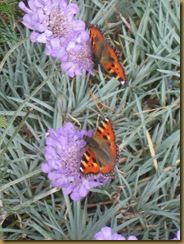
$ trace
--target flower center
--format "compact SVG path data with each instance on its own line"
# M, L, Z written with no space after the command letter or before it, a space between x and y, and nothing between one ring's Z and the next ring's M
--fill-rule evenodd
M48 29L52 31L53 35L53 37L64 37L68 35L70 28L70 23L68 19L66 14L60 12L58 7L56 7L52 9L52 11L49 16Z

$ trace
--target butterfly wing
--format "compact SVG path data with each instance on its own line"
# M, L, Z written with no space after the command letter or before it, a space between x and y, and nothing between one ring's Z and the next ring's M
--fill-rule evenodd
M112 47L107 42L106 48L103 52L102 58L101 60L101 64L103 68L107 71L114 77L118 80L124 85L127 81L123 67L120 64L117 55Z
M95 156L93 152L90 148L91 147L87 147L86 151L84 153L81 161L80 172L86 175L91 174L98 174L100 172L100 168L95 158Z
M80 169L81 173L86 174L96 174L100 173L106 177L111 177L114 173L114 168L117 162L118 158L118 152L117 147L115 141L115 134L114 134L111 122L108 118L105 118L99 125L91 138L86 138L87 145L88 145L86 150L83 156Z
M96 60L97 60L98 63L100 63L100 59L104 48L104 38L100 30L99 29L94 27L94 25L90 25L89 28L91 42L93 50L94 55Z
M99 125L95 133L95 138L98 138L102 140L99 140L99 144L105 144L109 145L110 152L112 156L113 162L116 162L117 158L117 147L115 141L115 135L113 129L112 124L110 120L111 119L105 118Z

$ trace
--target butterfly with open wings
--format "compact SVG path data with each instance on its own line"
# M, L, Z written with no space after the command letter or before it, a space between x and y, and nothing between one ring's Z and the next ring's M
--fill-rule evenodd
M100 174L105 177L113 177L115 173L114 169L118 162L119 157L117 144L116 144L115 140L115 136L112 125L112 124L110 120L111 119L105 118L99 125L95 131L93 133L92 137L86 137L84 138L86 142L86 149L83 155L81 162L80 170L81 174L85 176L90 175L95 175Z

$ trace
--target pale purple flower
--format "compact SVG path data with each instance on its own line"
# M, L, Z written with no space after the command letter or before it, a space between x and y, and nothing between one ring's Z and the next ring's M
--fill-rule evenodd
M180 240L180 228L177 232L176 237L170 240Z
M80 130L76 130L72 123L68 122L63 125L64 126L58 129L59 130L49 129L49 135L46 139L46 144L44 152L45 157L46 161L41 166L43 172L47 174L52 186L62 188L65 195L70 195L71 199L75 201L79 201L80 200L87 195L91 188L101 185L111 180L98 175L87 177L81 176L80 171L80 165L81 161L85 148L86 143L83 137L92 135L92 131Z
M127 239L123 236L119 234L115 233L113 235L112 230L110 227L104 226L106 227L104 227L98 232L94 235L94 240L139 240L134 236L129 236Z
M91 54L89 51L91 47L89 42L85 42L82 48L82 50L76 51L72 49L68 52L68 58L64 63L64 59L63 62L61 65L62 70L67 72L70 77L74 77L74 75L82 75L81 69L85 69L86 70L93 75L95 74L91 71L91 67L93 66L93 62L91 58Z
M29 8L27 8L25 4L21 1L18 6L26 13L23 18L22 22L25 26L34 31L32 34L32 41L36 41L46 43L48 39L56 37L62 38L67 42L73 37L74 27L78 32L85 30L85 26L84 22L80 21L76 21L74 18L78 11L78 6L72 3L68 4L66 0L29 0L28 3Z
M22 23L27 27L33 31L31 34L30 38L32 42L37 42L44 43L46 47L45 53L56 58L61 62L61 66L62 70L66 72L71 78L75 75L82 75L82 69L86 70L94 75L92 71L91 72L93 66L91 45L90 47L89 42L89 33L85 31L85 23L80 20L76 20L75 17L78 12L78 6L73 3L67 3L67 0L28 0L28 7L21 1L18 6L27 14L24 15Z

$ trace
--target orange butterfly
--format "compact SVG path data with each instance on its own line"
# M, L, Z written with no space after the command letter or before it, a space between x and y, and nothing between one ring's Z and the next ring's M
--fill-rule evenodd
M102 33L98 27L94 25L89 25L90 38L91 40L94 56L97 62L100 63L103 68L123 84L127 84L127 80L123 68L119 62L118 57L115 51L105 39Z
M115 136L112 125L111 121L107 118L105 118L99 125L95 131L93 133L92 137L86 137L84 138L87 144L86 149L86 150L83 155L81 162L80 171L83 175L87 175L100 174L104 176L105 177L111 177L115 174L114 167L115 167L117 163L119 158L117 144L116 146L115 140Z

